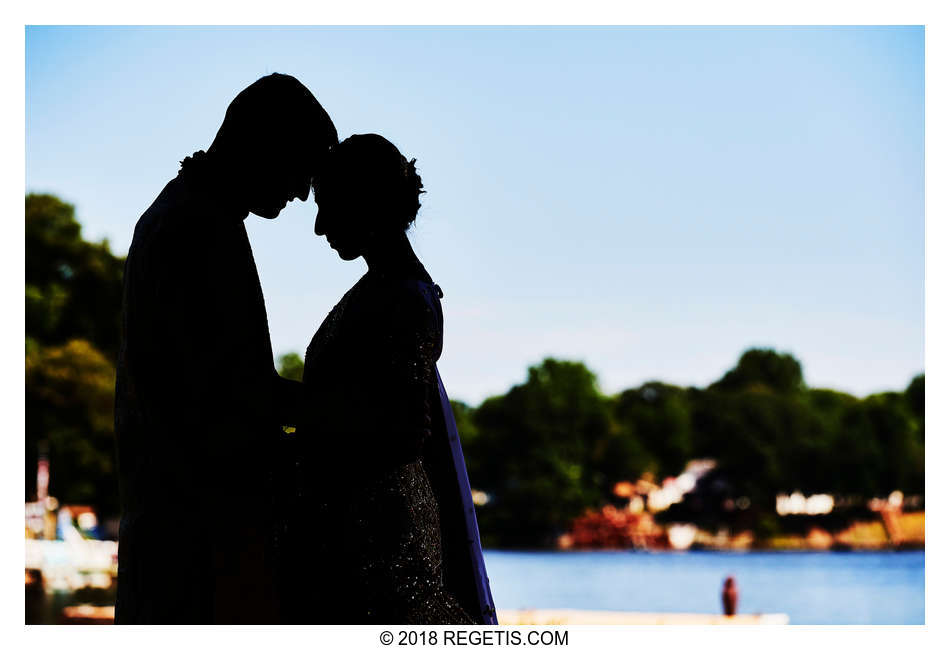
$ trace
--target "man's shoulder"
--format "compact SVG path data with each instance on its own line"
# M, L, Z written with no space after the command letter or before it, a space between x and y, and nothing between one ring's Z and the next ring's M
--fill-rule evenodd
M202 221L193 217L201 208L197 198L179 176L169 181L152 203L139 218L136 224L130 253L136 249L181 245L190 237L182 237L187 229L193 229Z

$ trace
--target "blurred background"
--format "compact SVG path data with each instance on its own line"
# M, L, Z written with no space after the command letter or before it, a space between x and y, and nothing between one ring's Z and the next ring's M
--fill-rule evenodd
M924 623L924 30L918 27L804 28L151 28L28 27L26 31L26 585L28 622L108 621L114 589L118 505L111 412L123 264L136 219L177 171L179 160L210 143L233 95L260 76L277 71L297 76L325 106L341 134L380 132L416 162L428 192L410 240L445 295L445 344L440 366L459 424L497 607L507 622L662 622ZM247 220L266 300L277 366L284 376L300 378L303 351L323 317L366 269L362 261L343 263L313 231L313 198L289 205L277 221ZM196 357L190 372L214 374ZM739 616L720 619L735 601Z

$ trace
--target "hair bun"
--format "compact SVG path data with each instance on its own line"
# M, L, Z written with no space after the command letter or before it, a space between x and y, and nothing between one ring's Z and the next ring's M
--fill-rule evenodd
M422 180L416 168L416 159L407 160L391 142L376 134L361 134L351 136L332 148L326 163L314 178L315 193L319 196L322 186L344 186L354 194L377 222L375 227L386 229L397 228L404 231L413 223L420 207L420 196L424 193Z

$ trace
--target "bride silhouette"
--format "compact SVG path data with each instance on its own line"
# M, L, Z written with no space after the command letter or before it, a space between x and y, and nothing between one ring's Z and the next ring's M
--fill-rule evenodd
M423 184L415 169L390 142L378 135L355 135L335 147L313 186L319 209L315 229L345 261L363 257L369 269L324 319L307 350L304 374L305 399L298 436L300 469L297 516L287 529L288 567L285 573L289 603L282 606L289 622L454 624L497 623L483 559L467 475L452 412L436 367L442 346L441 291L415 255L405 232L416 216Z

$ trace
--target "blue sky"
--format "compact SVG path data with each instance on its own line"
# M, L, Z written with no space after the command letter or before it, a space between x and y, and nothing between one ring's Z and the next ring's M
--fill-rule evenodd
M428 270L445 291L445 350L439 366L452 396L476 403L523 380L527 366L549 356L586 361L610 393L654 379L701 387L720 377L749 346L772 346L800 358L808 384L863 394L902 387L924 367L924 36L922 28L55 28L26 29L26 190L52 192L75 204L87 238L108 237L115 251L126 252L135 222L190 152L208 146L233 95L260 76L275 71L294 74L311 89L333 118L340 134L382 133L417 163L428 192L411 237ZM292 203L274 223L250 217L247 223L265 293L275 353L304 350L323 316L366 268L361 261L345 263L312 231L315 204Z

